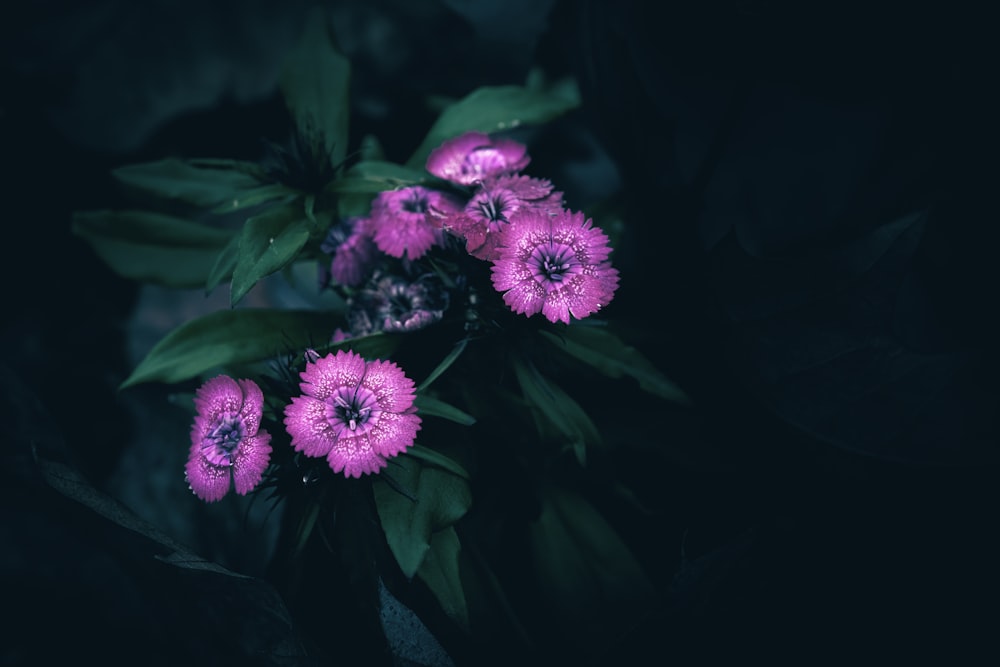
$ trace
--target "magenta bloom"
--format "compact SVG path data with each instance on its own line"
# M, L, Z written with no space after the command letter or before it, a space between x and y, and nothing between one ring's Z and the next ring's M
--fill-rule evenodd
M554 192L551 182L526 176L502 176L484 182L467 204L463 214L453 216L444 222L444 228L466 239L466 249L469 254L480 259L491 261L499 258L498 244L501 230L509 223L510 218L520 211L531 210L556 213L562 210L562 192Z
M513 217L501 232L499 258L493 262L492 279L495 288L502 293L504 301L515 312L530 316L540 312L551 322L561 321L568 324L571 316L579 319L596 312L611 301L618 284L618 274L608 259L611 249L606 235L581 213L566 211L555 214L536 211L526 211Z
M421 423L413 405L415 394L414 383L393 362L377 360L369 362L355 352L342 350L307 364L301 375L302 396L294 397L286 408L284 421L294 449L312 457L325 457L334 472L342 472L348 477L359 477L363 474L376 473L387 465L387 459L403 452L413 444Z
M376 260L376 247L372 237L372 224L368 218L350 218L332 226L321 246L322 251L332 255L329 267L320 281L325 285L330 279L341 285L354 287L362 283Z
M405 255L409 259L414 260L422 256L434 245L442 243L442 233L435 217L449 214L458 210L459 205L447 195L441 192L417 186L412 186L396 190L381 192L373 202L370 217L374 232L374 240L379 249L391 256L401 258Z
M512 140L503 138L492 138L483 132L469 132L455 138L447 140L431 152L426 163L427 171L438 177L460 185L471 185L482 181L490 177L516 172L526 167L530 160L524 145Z
M263 407L263 395L258 385L250 379L235 380L229 376L221 375L206 382L197 390L194 401L197 412L191 431L191 446L186 467L186 478L192 491L202 500L208 502L218 501L228 493L232 481L238 494L245 495L258 485L269 462L271 452L269 432L259 429Z

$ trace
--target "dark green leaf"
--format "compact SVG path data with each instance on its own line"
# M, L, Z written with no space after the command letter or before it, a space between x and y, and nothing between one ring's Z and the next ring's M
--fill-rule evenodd
M343 176L332 183L329 189L334 192L343 193L375 193L396 188L427 183L433 179L427 172L385 161L365 161L358 163L349 169Z
M463 466L450 457L435 450L419 444L415 444L407 450L407 454L422 461L442 468L466 480L470 480L470 476Z
M393 463L381 474L391 476L396 484L417 501L412 500L394 489L385 480L379 479L374 483L376 506L389 547L406 577L413 578L429 552L432 534L451 526L465 514L471 505L471 493L468 483L460 477L434 466L426 466L412 456L402 455L393 459Z
M97 211L75 213L73 220L73 232L88 241L100 258L118 274L130 279L178 288L189 288L204 285L218 254L234 236L232 232L193 223L183 219L149 212L127 210L123 211Z
M280 81L280 85L287 106L302 136L335 166L345 159L348 135L350 66L348 60L335 48L330 31L328 14L318 6L306 18L304 33L299 43L286 60Z
M423 392L443 373L447 370L462 353L465 349L468 342L468 338L464 338L454 345L451 351L417 388L417 392Z
M231 279L234 270L239 256L239 246L240 236L234 234L227 244L218 254L205 282L205 286L206 294L211 292L216 287L223 282Z
M550 424L568 443L578 447L582 445L592 446L603 444L600 434L590 418L580 405L560 388L541 374L534 365L515 356L513 364L515 373L525 398L542 424Z
M294 196L295 192L286 185L279 183L271 183L236 193L231 198L224 201L215 208L213 212L221 214L234 212L275 200Z
M540 588L538 597L548 605L556 626L583 652L603 650L615 642L649 610L657 597L653 585L631 551L604 517L580 495L553 486L544 489L540 517L530 525L532 555Z
M112 171L114 177L125 185L159 198L180 201L200 207L213 207L232 199L239 193L257 188L261 181L250 173L255 166L249 165L241 169L233 167L238 163L218 163L210 161L187 161L168 157L160 161L124 166Z
M328 338L338 319L328 314L316 311L258 309L236 309L216 312L193 320L173 330L154 347L121 386L123 388L150 381L173 383L191 379L208 370L232 364L248 363L263 360Z
M606 328L571 326L562 329L559 334L543 331L543 335L553 342L556 346L608 376L614 378L620 378L625 375L635 378L642 389L663 399L689 405L690 401L683 391L652 366L650 362L633 347L629 346Z
M235 305L260 279L279 270L294 259L309 239L310 234L307 222L298 206L290 205L273 209L247 220L239 240L238 259L233 272L231 291L231 304Z
M455 528L450 526L432 535L429 550L417 572L417 576L426 583L439 602L444 612L464 630L469 631L469 615L465 595L460 576L459 559L461 545Z
M430 396L422 394L417 394L415 401L419 414L426 416L434 416L444 418L457 423L468 426L472 425L476 423L476 419L470 415L449 404Z
M524 87L515 85L482 87L445 109L434 124L421 144L407 162L407 166L416 169L422 169L430 152L444 141L469 131L479 131L489 133L529 124L543 123L576 108L580 103L579 92L574 80L568 79L556 83L548 88Z

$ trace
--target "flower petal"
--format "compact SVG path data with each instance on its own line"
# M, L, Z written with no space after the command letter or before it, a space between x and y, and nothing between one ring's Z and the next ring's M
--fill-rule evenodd
M319 359L314 363L309 363L300 375L303 381L299 386L304 394L318 399L323 400L333 395L337 389L344 387L356 388L364 375L366 364L364 358L352 351L339 350L335 355L331 353Z
M310 396L292 397L291 403L284 409L286 430L292 438L291 444L296 451L300 451L308 456L317 457L326 456L337 439L337 435L327 416L327 404Z
M373 392L381 410L391 412L403 412L412 406L415 394L415 384L395 363L388 361L376 360L368 363L365 375L359 385Z
M228 493L231 483L231 474L229 466L217 466L212 464L201 454L200 447L192 446L185 469L186 478L191 489L197 497L203 501L211 503L220 500Z
M421 428L421 419L416 414L384 412L380 415L378 421L369 429L368 434L373 450L378 454L386 458L393 457L407 450L414 443L417 431Z
M360 434L356 436L339 438L327 456L327 461L334 472L338 473L342 472L348 477L358 478L363 474L376 473L387 465L387 460L373 451L368 434Z
M236 491L240 495L245 495L259 484L262 478L263 472L267 467L270 460L271 450L270 444L271 435L266 431L260 431L256 435L243 437L234 455L232 467L233 479Z
M261 389L253 380L247 379L240 379L238 383L243 394L243 404L239 414L243 420L246 436L251 436L257 433L259 428L262 415L263 405L263 395Z
M244 391L235 379L225 375L220 375L207 381L196 390L194 404L199 416L203 417L209 422L213 422L223 413L235 414L240 411L244 400Z

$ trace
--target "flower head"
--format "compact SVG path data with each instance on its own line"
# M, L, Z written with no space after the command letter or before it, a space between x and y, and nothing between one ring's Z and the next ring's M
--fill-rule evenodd
M196 392L194 401L197 412L191 431L191 446L186 467L186 477L192 491L201 499L207 502L217 501L224 497L234 484L237 494L245 495L259 484L271 455L270 434L260 428L263 405L263 395L258 385L250 379L235 380L223 374L204 383Z
M535 210L554 213L562 210L562 193L554 192L551 182L526 176L512 176L508 175L486 180L469 200L462 214L453 216L444 222L444 228L466 240L466 249L469 254L480 259L491 261L499 258L498 244L501 230L509 223L511 217L523 210Z
M408 259L417 259L422 256L435 244L440 244L442 237L440 227L435 221L435 216L445 215L458 210L459 206L453 199L444 193L419 186L413 186L394 190L381 192L372 203L371 218L375 243L380 250L393 257L402 258L405 254Z
M555 214L529 210L515 216L501 232L499 254L492 267L492 282L512 311L530 316L539 312L552 322L561 321L568 324L571 316L579 319L590 315L609 303L618 285L618 271L612 268L608 259L611 251L606 235L581 213L566 211Z
M312 457L325 457L333 471L351 477L359 477L363 474L376 473L387 465L387 459L403 452L413 444L421 423L413 405L415 394L414 383L392 361L367 361L355 352L342 350L309 363L301 374L303 395L294 398L285 409L285 424L295 450Z
M333 255L329 267L321 281L324 285L331 279L341 285L355 287L364 280L375 259L376 247L372 237L371 223L369 219L352 217L332 226L320 247L323 252Z
M492 138L483 132L469 132L444 142L430 153L426 163L427 171L438 177L460 185L471 185L482 181L489 177L518 172L531 162L524 145L506 138Z
M417 330L440 320L449 304L449 295L436 276L429 274L414 281L392 275L377 275L360 291L349 299L348 321L352 335L365 335L379 331L402 332Z

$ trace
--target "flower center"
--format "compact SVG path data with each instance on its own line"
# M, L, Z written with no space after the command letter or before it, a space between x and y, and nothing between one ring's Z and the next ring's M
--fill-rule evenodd
M405 199L401 203L401 207L405 212L422 214L428 212L428 201L426 197L415 193L411 198Z
M354 389L345 387L340 389L333 397L328 409L328 416L334 425L340 425L340 431L347 429L353 434L359 432L366 433L370 425L380 412L374 395L370 390L360 387Z
M572 249L564 244L551 242L538 246L532 250L528 263L533 275L538 282L560 283L568 277L580 273L581 265Z
M233 453L245 435L245 425L240 417L231 413L224 413L218 417L214 427L204 436L202 444L202 451L205 457L214 465L231 465Z

